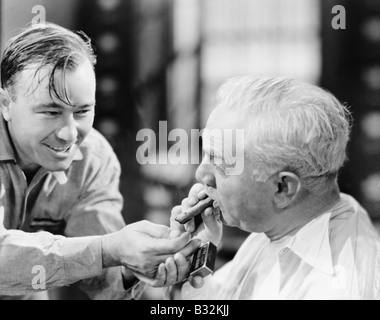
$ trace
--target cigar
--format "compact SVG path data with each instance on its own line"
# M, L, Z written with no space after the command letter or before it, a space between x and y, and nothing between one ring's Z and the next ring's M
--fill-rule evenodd
M208 198L201 200L194 206L190 208L185 212L178 215L175 219L175 220L181 224L184 224L189 221L197 215L203 212L206 208L214 206L213 205L213 201L214 200L209 197Z

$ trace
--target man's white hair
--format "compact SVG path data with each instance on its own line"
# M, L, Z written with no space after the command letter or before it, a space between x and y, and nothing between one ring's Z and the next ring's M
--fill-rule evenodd
M217 108L224 110L232 110L239 113L246 123L246 153L253 165L252 170L255 180L264 181L276 172L284 170L294 172L300 177L303 184L310 192L320 192L327 187L327 181L335 181L338 172L346 160L346 147L349 139L351 118L349 110L330 93L316 86L309 83L287 78L277 78L246 76L228 79L219 89L217 95Z

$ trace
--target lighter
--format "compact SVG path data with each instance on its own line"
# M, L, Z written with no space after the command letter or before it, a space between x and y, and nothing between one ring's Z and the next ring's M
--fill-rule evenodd
M190 271L190 276L198 276L205 277L210 274L214 272L216 256L217 254L217 247L211 242L207 242L199 248L197 250L194 254Z

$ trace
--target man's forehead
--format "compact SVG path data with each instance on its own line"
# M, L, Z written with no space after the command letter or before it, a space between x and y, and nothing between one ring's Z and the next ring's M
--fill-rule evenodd
M50 104L55 103L62 106L63 101L58 98L52 91L51 82L51 78L53 67L49 65L47 65L41 68L37 65L32 65L18 73L16 80L15 89L15 93L29 99L34 100L34 103ZM79 83L73 83L69 81L70 72L75 72L81 70L79 66L77 69L70 71L66 77L62 76L63 70L57 70L54 74L54 92L56 91L60 96L64 97L72 91L73 87L78 87ZM84 100L82 94L76 96L70 97L70 105L93 105L95 97L88 97ZM90 83L90 78L87 83Z
M216 107L210 115L206 127L202 133L203 148L206 153L212 153L216 156L219 156L223 158L230 158L236 153L238 148L242 152L244 152L245 142L245 119L235 112Z
M38 69L38 67L28 66L30 67L26 68L19 73L16 78L16 92L24 96L33 93L38 93L40 95L44 93L48 95L50 74L51 72L51 68L44 68Z

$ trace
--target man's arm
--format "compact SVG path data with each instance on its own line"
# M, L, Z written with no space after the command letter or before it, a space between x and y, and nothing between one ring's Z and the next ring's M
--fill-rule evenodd
M47 232L29 233L15 230L6 230L0 220L0 294L7 295L21 295L26 293L50 289L71 284L82 279L89 279L81 283L87 283L87 291L98 298L116 298L120 294L129 295L138 294L139 285L134 281L130 272L126 273L129 279L122 280L121 269L120 265L130 266L140 273L147 274L180 250L186 255L194 251L196 244L187 245L190 236L185 234L174 239L170 239L170 228L143 221L127 226L121 230L105 236L95 236L68 238L57 236ZM128 291L124 284L134 284ZM109 268L116 265L118 268Z
M46 232L31 233L15 230L7 230L4 226L5 209L3 203L4 192L0 189L0 294L7 295L22 295L31 292L40 291L71 284L81 279L97 276L101 274L102 267L101 262L102 252L101 241L101 237L89 237L68 239L61 236L56 236ZM71 268L74 264L75 260L75 268Z
M5 214L0 191L0 295L21 295L31 292L40 291L68 285L86 278L90 284L87 289L99 297L106 298L107 292L125 293L128 286L133 285L130 294L137 294L138 290L131 272L123 272L126 277L122 279L121 272L127 270L120 265L132 266L141 273L148 274L155 271L156 267L178 251L190 252L195 249L194 245L187 245L190 234L170 239L170 228L143 221L127 226L121 230L105 236L88 236L67 238L46 232L28 233L16 230L7 230L3 223ZM113 273L114 279L110 274L111 269L118 270ZM105 276L108 281L103 281ZM116 290L113 284L117 285ZM96 291L91 291L94 287Z
M61 236L56 236L46 232L30 233L13 230L5 230L1 223L0 234L0 294L9 295L20 295L31 292L46 290L57 287L68 285L82 279L101 275L102 269L101 262L101 237L89 237L68 239Z

